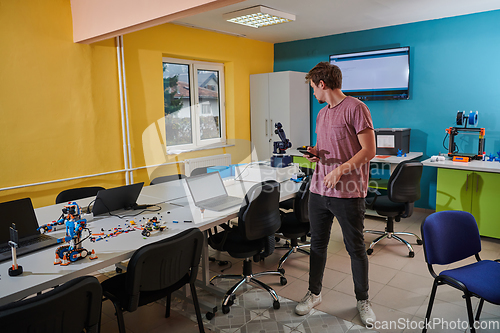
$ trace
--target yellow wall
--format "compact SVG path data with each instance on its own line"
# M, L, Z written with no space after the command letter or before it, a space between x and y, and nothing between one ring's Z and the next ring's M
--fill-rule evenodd
M8 187L124 169L115 40L109 40L89 45L72 43L71 2L62 0L26 0L22 1L0 0L0 191L0 202L31 196L36 207L52 204L60 191L71 187L100 185L108 188L125 184L124 173L10 190L1 190ZM250 153L249 74L273 71L273 44L168 24L160 26L124 36L133 161L133 167L145 166L143 135L146 128L161 118L163 113L161 56L187 57L199 60L224 62L226 69L226 88L227 136L237 144L235 148L216 149L168 157L166 161L230 152L235 163L245 160ZM149 181L148 172L141 170L134 173L134 181ZM170 167L155 171L165 174L178 172Z
M135 154L133 154L133 166L139 166L170 162L194 157L230 153L232 158L232 163L249 162L250 150L250 126L249 75L257 73L271 72L273 68L273 44L260 42L238 37L170 24L165 24L160 26L129 34L124 36L124 44L128 94L133 135L131 139ZM222 148L183 154L166 156L159 148L144 147L143 134L148 127L164 115L162 57L190 59L221 63L225 63L226 133L229 143L235 143L234 147ZM148 174L158 176L177 172L175 166L156 168L156 170L138 171L134 173L134 180L149 181ZM152 149L157 159L145 158L145 151L141 151L141 146L144 150ZM156 129L163 129L163 123L157 122ZM158 131L157 137L163 139ZM183 172L182 168L178 171Z

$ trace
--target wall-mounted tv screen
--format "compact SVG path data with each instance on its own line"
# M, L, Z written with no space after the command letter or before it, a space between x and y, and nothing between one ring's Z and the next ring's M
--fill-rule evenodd
M342 87L342 91L347 95L355 97L361 100L400 100L409 98L409 47L402 47L400 48L332 55L330 57L330 63L336 65L341 69L343 78Z

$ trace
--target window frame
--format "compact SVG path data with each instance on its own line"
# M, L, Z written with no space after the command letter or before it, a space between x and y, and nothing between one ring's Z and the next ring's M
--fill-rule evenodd
M165 144L167 151L172 150L193 150L205 148L206 146L219 144L226 145L226 123L225 100L225 84L224 75L225 67L223 63L209 62L193 60L164 57L162 59L162 69L164 63L169 63L189 66L190 113L191 118L192 144L167 145L165 136ZM198 70L218 71L219 75L218 90L220 138L205 139L201 140L200 125L200 119L203 115L202 113L203 105L199 103L198 82ZM162 78L163 76L163 68L162 70Z

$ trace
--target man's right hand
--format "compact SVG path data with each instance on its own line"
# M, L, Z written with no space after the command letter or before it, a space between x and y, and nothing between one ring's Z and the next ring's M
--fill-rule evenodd
M317 151L316 147L309 147L308 146L307 151L314 155L311 155L305 154L302 156L306 158L311 162L315 162L313 163L319 162L320 159L317 156L319 156ZM316 156L312 156L315 155L317 155Z

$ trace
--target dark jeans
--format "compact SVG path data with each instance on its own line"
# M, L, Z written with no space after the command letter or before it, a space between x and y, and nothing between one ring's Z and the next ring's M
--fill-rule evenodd
M364 300L368 299L368 260L365 248L363 232L364 224L365 202L363 198L337 198L322 196L314 193L310 193L309 204L309 215L311 230L310 262L309 281L309 290L315 294L320 294L322 287L322 283L327 257L327 249L330 238L332 225L334 217L336 217L341 227L344 243L351 258L351 266L354 283L354 287L357 300Z

